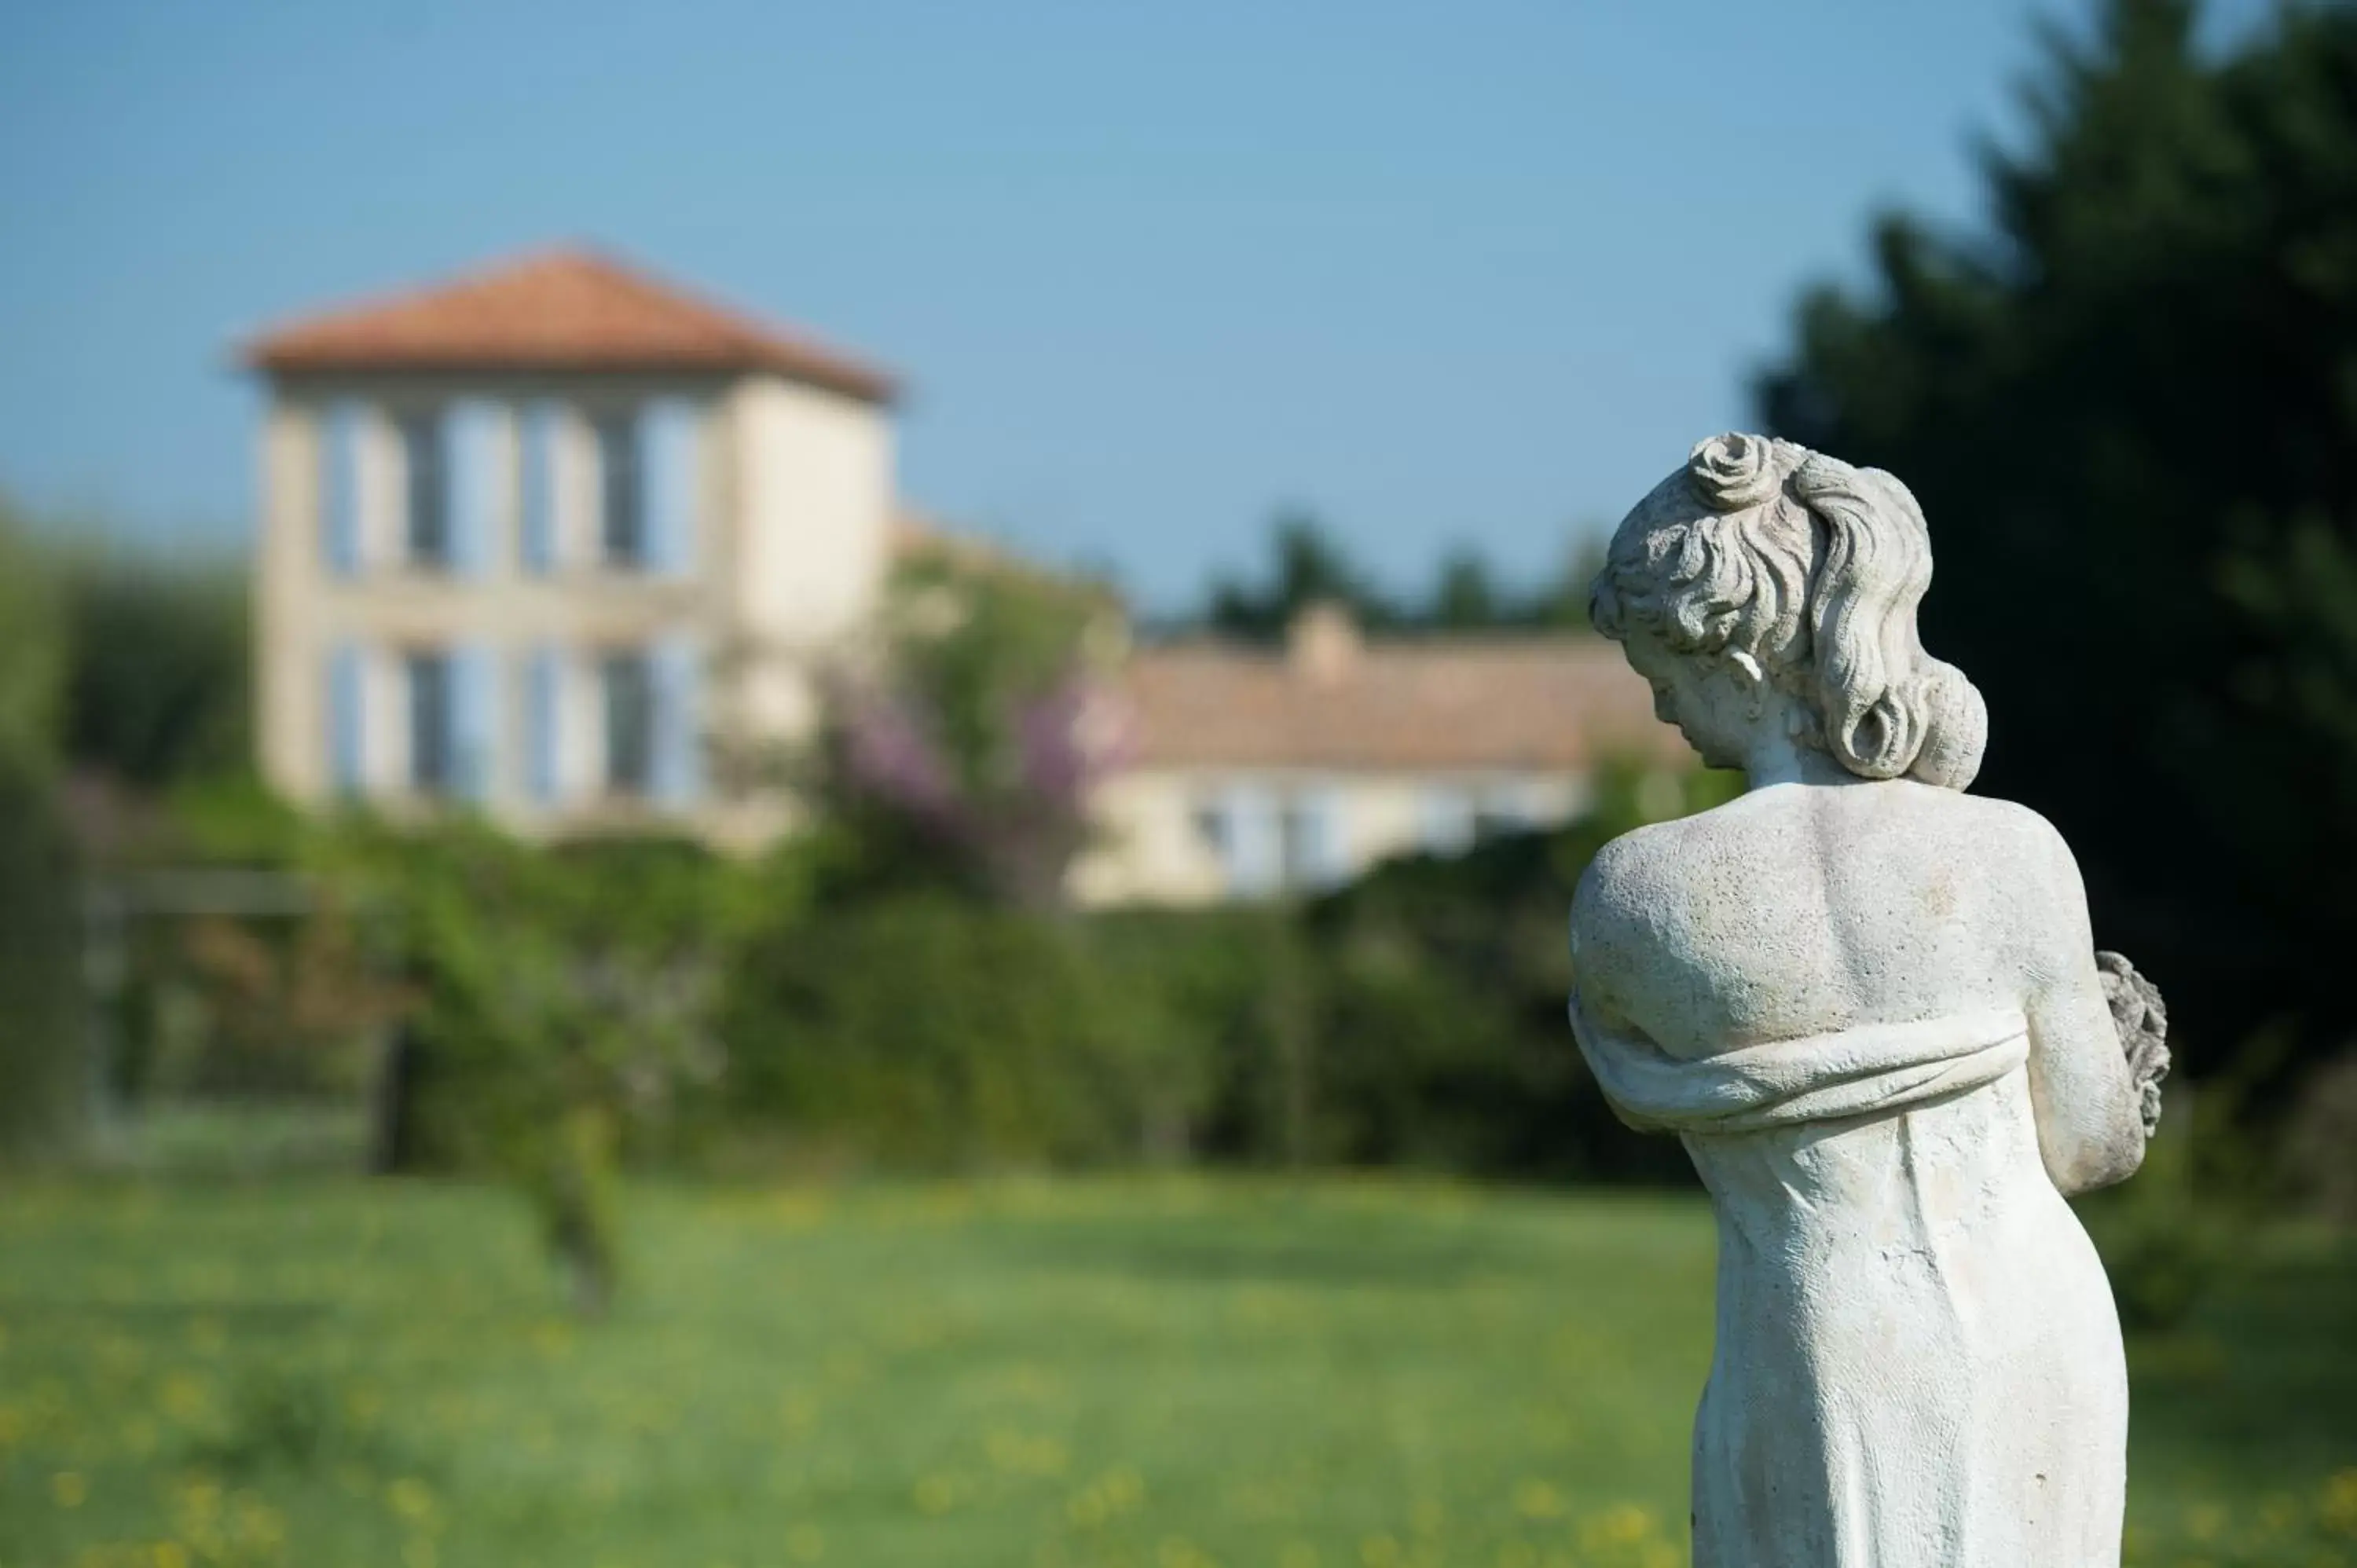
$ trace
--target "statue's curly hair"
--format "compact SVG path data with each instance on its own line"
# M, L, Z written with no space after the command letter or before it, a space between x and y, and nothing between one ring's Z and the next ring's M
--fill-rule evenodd
M1798 740L1828 752L1851 772L1871 779L1908 778L1962 790L1976 772L1987 733L1985 703L1960 671L1926 654L1917 635L1916 612L1932 571L1928 530L1916 499L1893 475L1856 467L1788 442L1732 433L1697 444L1684 467L1658 485L1621 522L1591 591L1590 618L1603 635L1621 639L1631 624L1652 628L1674 653L1706 660L1746 655L1772 685L1796 698Z

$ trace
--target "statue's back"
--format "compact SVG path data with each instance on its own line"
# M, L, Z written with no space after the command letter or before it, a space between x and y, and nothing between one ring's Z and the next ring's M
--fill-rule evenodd
M1757 790L1710 812L1643 829L1608 845L1582 886L1574 918L1575 955L1585 990L1677 1058L1695 1058L1755 1041L1808 1036L1863 1024L1915 1020L1967 1006L2022 1004L2030 934L2018 929L2048 859L2044 822L2017 806L1902 781Z

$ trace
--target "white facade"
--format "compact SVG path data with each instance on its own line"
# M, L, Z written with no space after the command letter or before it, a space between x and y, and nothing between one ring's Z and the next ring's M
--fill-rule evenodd
M1669 786L1692 756L1678 736L1653 717L1651 690L1602 639L1557 633L1366 639L1336 606L1311 606L1295 619L1281 650L1197 639L1132 650L1116 681L1129 729L1126 763L1096 789L1097 842L1074 864L1068 886L1082 903L1197 903L1319 893L1398 854L1458 854L1492 833L1557 827L1588 809L1600 760L1633 765Z
M1409 854L1458 854L1491 832L1556 826L1580 814L1591 794L1585 773L1479 769L1389 770L1196 766L1183 768L1138 768L1115 776L1099 789L1097 815L1103 841L1076 863L1071 883L1075 898L1089 904L1158 903L1192 904L1318 892L1355 878L1381 860Z

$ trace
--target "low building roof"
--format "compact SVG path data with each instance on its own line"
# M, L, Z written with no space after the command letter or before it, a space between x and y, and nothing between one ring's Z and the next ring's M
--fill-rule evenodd
M595 252L569 248L529 255L444 284L295 319L264 331L242 346L246 363L270 372L417 371L770 371L870 402L889 402L898 389L889 373L802 335L703 299Z
M1576 770L1618 750L1670 761L1693 759L1682 736L1654 717L1651 689L1627 664L1618 646L1598 637L1565 634L1437 636L1367 641L1329 611L1305 614L1282 651L1205 639L1141 648L1127 660L1119 681L1130 724L1131 768L1291 768L1421 772Z

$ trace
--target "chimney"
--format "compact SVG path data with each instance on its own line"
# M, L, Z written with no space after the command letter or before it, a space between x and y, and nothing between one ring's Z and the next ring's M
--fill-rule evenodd
M1293 671L1314 685L1340 684L1355 671L1362 650L1362 639L1356 622L1345 607L1334 601L1315 601L1299 609L1286 629L1287 660Z

